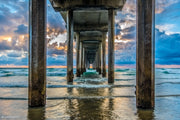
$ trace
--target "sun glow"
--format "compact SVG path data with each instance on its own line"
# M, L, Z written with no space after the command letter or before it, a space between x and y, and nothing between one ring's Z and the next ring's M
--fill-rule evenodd
M10 42L12 41L12 38L10 36L7 41Z
M11 42L12 41L12 37L6 36L0 36L0 39L4 40L8 42Z

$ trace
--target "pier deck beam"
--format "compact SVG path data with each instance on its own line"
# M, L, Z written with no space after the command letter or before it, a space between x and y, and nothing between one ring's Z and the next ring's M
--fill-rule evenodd
M80 71L81 73L80 66L80 59L81 61L80 54L80 41L79 36L80 38L78 31L76 34L76 54L77 52L76 57L76 73L77 77L80 77Z
M74 38L73 31L73 10L68 10L67 13L67 82L73 82L73 76L74 78L73 71L73 36Z
M154 61L154 44L155 40L154 39L154 22L155 0L137 0L137 52L136 79L136 104L138 108L143 108L147 109L155 107L154 106Z
M102 44L102 77L106 77L106 33L103 33Z
M45 106L46 102L46 0L32 0L28 3L30 4L30 9L29 20L30 18L29 27L29 77L28 98L28 105L31 107L36 107Z
M109 9L108 12L108 83L114 83L114 24L115 16L114 11L113 9Z

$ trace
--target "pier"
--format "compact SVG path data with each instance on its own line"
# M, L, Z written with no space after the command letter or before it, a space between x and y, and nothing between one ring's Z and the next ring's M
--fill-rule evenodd
M67 82L73 82L75 75L73 75L73 41L75 38L76 44L76 67L77 71L76 76L79 77L83 74L90 65L100 74L104 77L108 76L108 83L114 83L114 62L115 56L114 52L115 26L115 16L117 11L122 10L126 0L59 0L50 0L51 3L56 12L60 13L66 23L67 31ZM138 108L154 108L154 40L154 24L155 4L155 0L137 0L137 40L136 81L136 104ZM44 106L46 103L46 0L31 0L30 4L29 47L29 106L33 107ZM108 54L106 54L106 38L108 42ZM106 68L106 55L108 55L108 68ZM108 73L106 73L106 69L108 69Z

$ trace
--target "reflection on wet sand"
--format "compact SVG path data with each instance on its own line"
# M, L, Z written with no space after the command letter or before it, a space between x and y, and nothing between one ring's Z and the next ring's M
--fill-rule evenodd
M155 116L154 114L154 110L152 109L146 110L142 109L138 109L137 111L138 117L140 120L154 120Z
M54 118L68 119L68 120L119 120L119 119L127 118L127 120L141 119L140 120L154 120L155 115L153 110L136 109L135 107L133 107L135 105L131 102L134 101L135 98L132 99L129 99L129 98L115 98L113 96L114 95L114 89L110 87L110 88L96 88L96 90L94 88L67 88L67 92L69 96L72 96L75 92L77 94L83 95L83 97L81 96L79 98L75 98L75 99L73 97L69 99L67 99L67 102L64 102L64 104L66 104L64 108L65 108L65 113L64 117L61 117L61 116L54 116ZM49 107L49 108L47 107L45 108L30 108L28 109L28 120L44 120L49 117L49 116L52 117L53 114L46 114L46 111L49 111L50 112L52 111L54 112L55 111L57 115L60 115L60 113L59 114L57 114L57 112L61 112L61 110L60 109L63 109L62 104L57 102L58 104L54 106L55 108L53 108L53 109ZM104 98L88 98L88 96L92 94L93 96L102 96L104 94L108 95L108 97ZM63 103L64 100L57 100ZM53 100L52 103L54 103Z
M28 120L46 120L45 117L45 110L46 112L45 107L39 107L37 108L28 108L28 115L27 113L28 117Z
M96 94L94 90L94 89L87 88L86 91L84 87L84 89L77 89L77 90L79 94L84 94L82 95L87 96L87 98L71 99L68 100L67 114L71 115L70 116L70 119L72 120L76 119L81 120L113 120L113 115L112 115L114 108L113 109L114 103L114 101L112 97L104 99L103 98L99 99L95 98L88 98L88 95L91 94L98 96L103 96L101 95L105 93L104 92L108 92L110 97L113 90L114 89L110 88L109 87L108 91L105 90L107 89L98 88L96 88ZM73 88L67 88L68 94L71 95L73 94Z

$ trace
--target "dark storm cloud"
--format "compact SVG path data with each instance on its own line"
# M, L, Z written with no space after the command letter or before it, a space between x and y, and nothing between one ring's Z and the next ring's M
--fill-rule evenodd
M22 24L26 24L27 26L28 20L28 7L27 2L20 2L16 0L2 0L0 3L0 24L1 28L2 28L4 29L0 31L0 35L12 35L14 31L15 30L16 30L19 25Z
M47 59L47 65L53 66L54 65L66 65L66 57L62 56L52 57L53 56L48 56Z
M127 28L126 28L122 31L127 32L129 33L130 32L135 32L136 31L136 27L135 26L131 26Z
M155 40L155 60L156 64L162 64L167 65L176 64L180 65L180 54L179 50L180 42L180 34L172 34L168 35L164 32L160 32L159 29L156 29ZM118 65L127 64L135 64L136 60L136 45L135 41L133 42L123 43L119 43L119 44L115 46L117 47L115 63Z
M118 35L119 35L122 30L121 29L120 25L116 23L115 26L115 34Z
M4 50L8 50L12 49L12 46L7 42L9 41L3 40L1 41L0 42L0 51Z
M125 39L135 39L136 35L135 37L135 34L125 34L127 35L123 35L122 38Z
M125 39L134 39L135 41L136 35L136 27L135 26L131 26L131 27L126 28L121 31L127 34L122 35L122 38Z
M3 35L4 31L5 32L4 28L0 28L0 35Z
M28 27L23 24L20 25L16 28L18 29L14 31L15 33L20 34L27 34L28 30Z
M115 56L115 63L116 65L129 64L134 64L136 60L136 45L135 41L130 41L132 42L122 43L124 42L118 43L115 44L116 49Z
M2 6L0 6L0 12L1 10L0 15L0 23L1 27L4 26L8 25L12 25L12 22L9 16L11 13L10 14L10 9L6 7Z
M7 54L8 57L21 57L21 53L19 52L14 52L12 53L13 52Z
M27 47L28 43L28 37L25 37L23 41L23 44L16 45L16 42L18 38L14 37L15 38L12 38L11 42L10 42L6 40L0 40L0 51L7 50L14 50L21 51L22 49L26 51L28 50L28 45Z
M48 55L51 56L54 54L59 55L64 55L65 54L64 50L59 50L51 48L49 49L48 50Z
M156 60L156 63L159 64L180 64L179 59L180 61L180 54L179 50L180 42L180 34L174 34L168 35L164 33L166 32L160 32L157 28L156 31L156 58L155 56Z
M47 13L48 20L48 24L50 29L55 29L62 33L63 31L64 33L65 27L65 23L62 17L59 12L55 12L52 6L49 1L50 0L48 0Z

